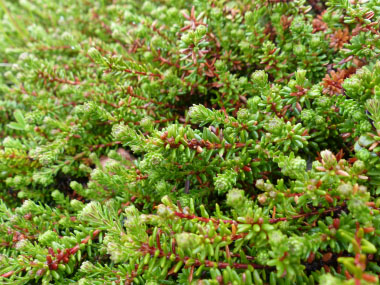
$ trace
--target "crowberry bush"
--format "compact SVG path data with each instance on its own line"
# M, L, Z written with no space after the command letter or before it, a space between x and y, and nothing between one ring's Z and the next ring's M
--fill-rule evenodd
M375 284L379 282L380 266L380 50L380 0L101 0L0 0L0 284L196 284Z

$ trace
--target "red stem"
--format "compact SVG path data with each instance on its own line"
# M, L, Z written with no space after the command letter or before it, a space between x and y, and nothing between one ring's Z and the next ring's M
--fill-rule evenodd
M215 262L209 260L205 260L204 263L197 259L195 259L193 265L194 266L198 267L202 265L204 265L207 267L214 267L216 263L216 267L223 269L229 266L236 269L248 269L248 267L252 266L253 268L260 269L266 269L270 268L270 267L253 263L247 264L237 263ZM165 254L163 250L159 250L159 249L154 247L150 247L147 243L143 243L140 249L139 250L144 254L149 254L153 256L158 249L159 251L159 257L165 257L169 259L172 253ZM175 256L175 262L183 261L185 265L190 258L188 257L181 258L177 253Z
M301 214L290 217L286 217L276 218L269 219L269 223L273 224L282 221L287 221L300 218L307 217L314 215L318 215L325 214L338 211L342 209L345 205L345 203L344 203L340 206L339 206L325 210L321 213L318 210L307 213ZM181 212L174 212L175 215L180 218L185 219L193 220L194 219L207 223L210 221L216 224L224 223L225 224L244 224L243 222L239 222L234 220L226 220L211 218L206 218L197 216L190 214L185 214Z

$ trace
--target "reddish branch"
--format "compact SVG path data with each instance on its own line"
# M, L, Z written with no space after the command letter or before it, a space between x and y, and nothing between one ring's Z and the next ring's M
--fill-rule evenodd
M195 139L187 140L186 139L186 143L180 143L182 142L175 143L175 139L173 137L167 138L168 133L166 131L161 137L161 138L165 143L165 145L170 145L170 148L179 148L180 145L183 144L191 149L197 150L197 152L202 153L204 148L208 149L208 150L225 148L226 149L232 148L233 145L237 148L242 148L246 146L250 146L245 143L237 142L233 144L229 144L227 143L223 146L220 144L216 143L212 143L208 141L203 140L203 139L199 141Z
M322 212L318 211L318 210L293 216L291 217L287 217L275 218L269 219L269 223L273 224L282 221L288 221L296 219L303 218L315 215L324 215L329 213L341 211L345 206L345 202L340 206L338 206L333 208L327 209ZM211 221L212 222L216 224L224 223L225 224L245 224L245 223L233 220L226 220L211 218L207 218L196 216L191 214L187 214L180 212L174 212L174 214L178 217L182 219L187 219L191 220L195 219L199 221L207 223ZM257 224L262 224L263 222L260 218ZM256 224L253 221L252 224Z
M52 248L48 248L49 255L46 256L46 259L49 270L57 270L59 264L67 264L69 261L70 256L74 254L79 251L80 247L80 244L87 244L90 239L94 239L99 235L101 231L96 229L93 233L85 238L78 244L72 248L65 249L63 250L57 249L57 253L54 252ZM7 278L11 277L15 272L25 271L24 267L23 269L16 271L13 270L0 275L2 277ZM42 269L39 270L42 276L43 273L45 272L40 270L44 270ZM52 257L56 258L54 259L54 261Z
M63 250L57 249L57 253L54 252L52 248L48 248L49 255L46 256L47 265L48 265L50 270L57 270L60 263L64 264L68 264L70 256L74 254L79 251L80 247L80 244L87 244L90 239L94 239L99 235L101 231L96 229L93 233L85 238L78 244L72 248L70 248ZM53 257L55 258L53 261Z
M166 30L169 28L165 26L162 26L158 28L156 27L157 23L157 20L156 20L150 25L146 23L145 24L146 27L150 28L161 37L167 41L169 43L173 44L173 41L160 31L162 30Z
M145 72L139 71L135 71L128 69L123 69L124 72L133 74L137 75L141 75L151 77L157 77L161 79L165 78L164 77L163 75L159 74Z
M71 49L71 46L67 45L63 45L65 46L41 46L36 48L39 50L45 51L52 50L68 49Z
M14 229L8 228L7 233L10 236L12 236L12 241L10 242L5 242L5 241L0 243L0 246L4 246L7 247L18 242L18 241L25 240L35 240L37 236L35 235L28 235L28 229L19 229L23 231L23 233ZM28 219L27 214L26 216L25 214L24 219ZM17 228L19 227L14 227Z
M307 217L315 215L324 215L329 213L341 211L346 205L344 202L341 206L338 206L333 208L327 209L322 212L318 211L318 210L307 213L296 215L289 218L284 217L282 218L278 218L270 219L269 222L272 223L276 223L282 221L287 221L291 220L296 219Z
M206 218L193 215L189 214L185 214L180 212L174 212L175 215L180 218L185 219L193 220L194 219L198 220L202 222L208 223L210 221L216 224L224 223L225 224L238 224L239 222L232 220L226 220L210 218Z
M51 82L57 82L63 84L75 85L79 85L83 83L77 78L75 78L75 81L70 80L56 77L52 77L48 74L40 71L39 73L38 71L38 77L44 79L44 81L45 85L48 81Z
M32 157L24 155L20 155L13 153L2 153L0 157L2 158L9 159L26 160L30 161L28 162L32 162L35 160ZM18 162L18 166L20 166L20 164L22 163Z
M179 69L180 69L180 66L178 62L174 63L170 61L171 60L165 58L161 56L161 50L158 50L157 52L157 56L153 61L153 62L157 61L161 63L159 64L162 65L166 64L170 66L174 66Z
M108 147L121 144L123 142L119 141L114 141L116 142L112 142L104 144L93 145L89 147L90 152L91 151L101 148Z
M270 268L270 267L253 263L246 264L240 263L215 262L208 260L201 261L198 259L194 259L192 266L198 267L203 265L207 267L215 267L215 266L220 269L223 269L229 266L236 269L247 269L251 267L258 269L266 269ZM155 247L150 247L147 243L143 243L140 248L139 251L143 253L144 254L149 254L153 257L158 249L159 253L158 257L165 257L169 260L172 254L173 253L168 253L166 254L161 250ZM175 257L174 262L178 262L182 261L185 265L190 258L191 257L186 257L182 258L177 254L175 254Z

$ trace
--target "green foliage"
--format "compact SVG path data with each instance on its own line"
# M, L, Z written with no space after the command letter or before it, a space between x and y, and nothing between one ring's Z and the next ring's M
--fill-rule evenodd
M0 284L375 284L379 282L380 214L380 10L380 1L238 0L92 1L0 0Z

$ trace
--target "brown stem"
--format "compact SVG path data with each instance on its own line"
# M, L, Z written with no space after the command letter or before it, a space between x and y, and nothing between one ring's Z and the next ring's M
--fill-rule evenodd
M271 268L271 267L253 263L246 264L240 263L215 262L208 260L204 260L203 262L197 259L195 259L193 264L192 265L196 267L203 265L207 267L215 267L215 266L221 269L223 269L229 266L236 269L248 269L248 267L252 266L253 268L260 269L267 269ZM147 243L143 243L140 248L139 251L143 253L144 254L149 254L153 256L158 249L159 251L159 257L165 257L168 259L171 257L172 253L165 254L163 250L159 250L159 249L154 247L150 247ZM181 261L185 264L190 258L191 257L186 257L182 258L177 254L175 254L175 260L173 261L177 262Z

